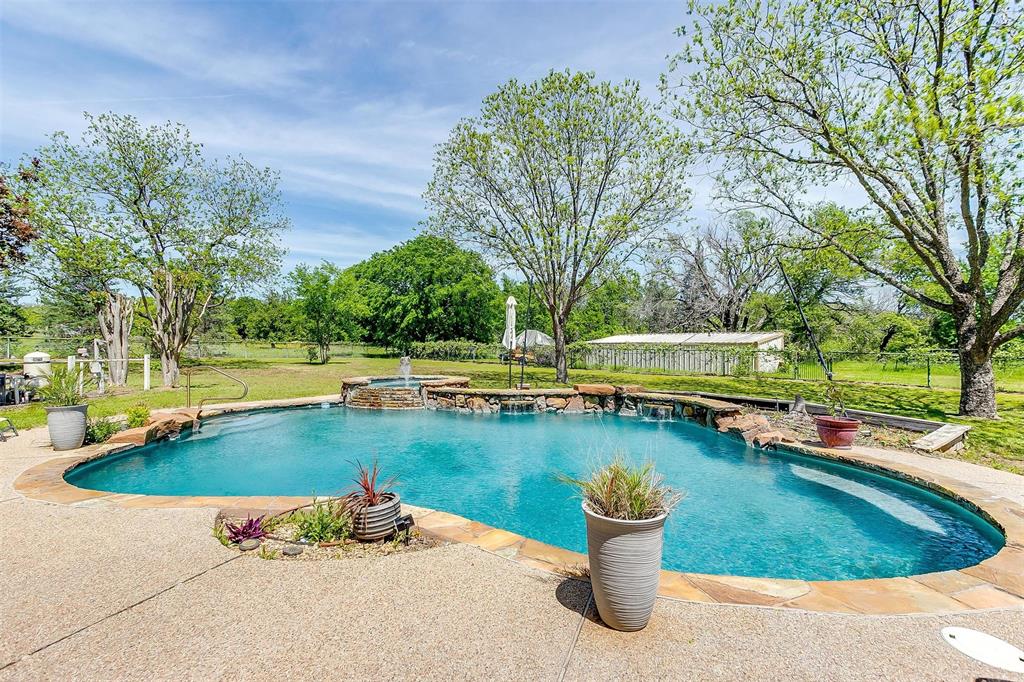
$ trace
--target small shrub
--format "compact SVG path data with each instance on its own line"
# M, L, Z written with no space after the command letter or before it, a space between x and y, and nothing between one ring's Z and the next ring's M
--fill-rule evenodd
M86 425L85 444L93 444L106 442L111 437L115 434L120 431L120 425L117 423L107 418L90 419Z
M291 520L297 527L295 535L296 540L304 539L311 542L336 542L347 539L351 535L352 525L351 516L344 507L334 500L315 503L311 509L294 513Z
M212 531L212 535L224 546L229 546L230 542L224 529L222 525L218 523L213 527Z
M267 535L267 530L264 525L265 516L260 516L256 518L249 517L244 521L240 523L224 522L224 528L229 542L236 544L249 539L261 539Z
M643 520L653 518L668 512L678 504L683 495L663 484L663 478L654 471L653 464L649 462L639 466L631 466L620 456L616 456L610 463L595 470L587 480L561 475L560 480L578 488L591 511L610 518L625 520Z
M272 560L277 558L279 554L277 550L272 550L267 547L268 546L264 544L260 546L258 555L261 559Z
M141 404L131 407L126 410L126 422L128 428L138 428L146 425L150 418L150 410L148 406Z
M83 404L85 399L78 386L79 374L73 371L68 371L66 367L56 366L52 371L45 386L38 388L36 393L42 401L57 407L69 407Z

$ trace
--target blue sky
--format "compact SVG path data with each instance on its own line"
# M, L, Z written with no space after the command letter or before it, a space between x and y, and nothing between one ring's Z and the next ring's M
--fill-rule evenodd
M685 21L684 2L212 2L56 3L3 0L0 6L0 158L10 163L39 145L53 130L81 131L83 111L132 113L146 122L183 121L213 155L237 154L278 169L293 229L284 239L290 251L285 266L327 259L345 266L412 236L427 213L420 196L430 176L433 150L459 118L476 113L481 99L510 78L536 79L552 68L593 70L602 80L636 79L653 99L668 55L681 45L673 30ZM695 201L700 215L707 189L698 186Z

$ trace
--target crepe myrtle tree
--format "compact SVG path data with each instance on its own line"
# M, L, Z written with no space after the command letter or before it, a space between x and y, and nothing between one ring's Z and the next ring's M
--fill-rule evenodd
M680 134L658 116L655 107L641 96L637 82L627 81L617 85L596 81L593 73L552 72L532 84L511 80L483 101L480 115L460 121L436 152L434 175L424 195L432 209L429 228L495 256L504 265L516 267L533 281L552 321L557 381L567 382L566 323L574 306L598 280L602 271L614 271L644 240L677 220L689 199L683 180L689 153Z
M960 414L996 417L993 352L1024 332L1019 308L1024 297L1024 192L1022 188L1021 132L1024 127L1024 19L1019 4L992 0L927 0L909 3L892 0L820 0L814 3L783 0L735 0L728 3L692 2L687 47L671 61L664 87L679 98L677 113L697 131L701 151L713 156L721 169L720 185L723 196L742 206L775 212L822 239L860 267L922 305L950 315L955 323L962 379ZM857 204L853 220L816 222L810 196L835 196L845 186L846 204ZM860 240L880 242L881 248L859 248Z
M78 143L60 131L38 153L40 182L35 194L37 213L44 213L48 241L66 248L84 244L98 256L89 263L90 272L102 271L111 290L136 289L141 305L138 314L152 326L152 342L160 356L164 386L177 384L181 353L207 313L239 289L276 274L282 253L278 236L290 223L279 211L278 175L270 169L257 167L240 157L218 162L208 161L183 125L170 123L145 127L135 117L110 113L97 116L86 115L87 127Z

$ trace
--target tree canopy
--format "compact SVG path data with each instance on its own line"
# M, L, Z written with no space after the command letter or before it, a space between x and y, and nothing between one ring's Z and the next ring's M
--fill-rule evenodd
M177 383L179 355L208 311L245 284L261 280L277 272L282 251L277 238L290 222L279 211L278 175L268 168L258 168L239 156L220 162L207 160L184 126L172 123L145 127L132 116L106 114L87 117L87 129L78 143L60 131L39 151L38 182L31 195L39 228L59 261L77 271L114 280L110 288L131 287L138 291L142 306L140 313L152 326L154 344L160 355L165 386Z
M797 224L874 276L922 305L950 314L956 325L962 372L961 413L994 417L995 405L991 355L997 347L1024 333L1018 312L1024 296L1024 201L1019 134L1024 122L1024 16L1017 7L994 0L935 0L905 4L891 0L831 0L797 4L784 0L739 0L725 4L692 2L693 24L684 28L690 43L673 61L667 86L681 98L678 111L698 132L702 148L721 164L720 186L725 197L737 205L769 210ZM838 186L850 182L863 198L858 220L818 224L812 221L815 191ZM860 249L864 240L881 244L881 248Z
M495 281L493 271L480 255L460 248L452 240L430 235L423 235L378 254L352 268L367 310L363 322L371 343L403 349L413 342L458 339L493 342L500 333L503 311L501 293Z
M678 220L687 204L688 192L684 184L688 153L681 134L658 116L655 107L640 95L639 83L628 81L618 85L596 80L593 74L553 71L533 84L511 80L485 99L479 116L462 120L436 152L434 174L425 195L433 211L430 224L435 231L482 250L533 280L552 321L558 381L567 381L565 348L567 319L602 269L615 269L644 240Z

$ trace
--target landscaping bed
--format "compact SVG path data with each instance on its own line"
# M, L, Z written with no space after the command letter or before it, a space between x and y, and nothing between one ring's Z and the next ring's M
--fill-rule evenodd
M222 514L218 517L213 534L225 546L257 558L282 560L309 561L356 559L371 558L426 550L445 544L443 540L414 526L410 530L400 532L387 539L374 542L366 542L338 535L339 539L325 542L319 542L303 539L302 527L290 515L270 523L266 535L260 539L258 547L248 550L242 550L242 543L227 542L222 530L225 524L232 523L237 524L244 523L249 517L234 517ZM301 550L297 555L289 553Z

